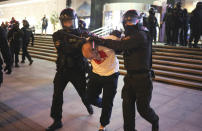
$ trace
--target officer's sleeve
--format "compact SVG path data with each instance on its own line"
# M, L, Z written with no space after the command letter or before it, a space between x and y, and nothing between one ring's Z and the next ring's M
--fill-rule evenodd
M122 41L108 40L110 39L104 40L101 42L96 43L96 44L104 46L115 50L116 51L123 51L125 50L138 48L143 45L147 42L147 38L145 34L142 32L137 33L135 36L130 36L129 39L121 40Z
M32 44L33 46L34 44L34 36L32 32L31 30L31 32Z
M163 21L164 23L167 18L167 14L166 12L163 18Z
M85 44L85 39L71 35L72 36L63 36L65 35L58 32L57 32L53 34L53 41L55 46L58 52L59 51L60 51L64 53L68 53L67 54L72 52L73 50L73 49L77 48L81 48L83 44L84 42ZM70 39L72 40L67 42L68 39Z
M11 58L11 54L10 50L8 46L8 44L5 33L4 31L0 30L0 38L1 48L0 49L3 57L6 64L6 65L10 66L11 64L12 59Z

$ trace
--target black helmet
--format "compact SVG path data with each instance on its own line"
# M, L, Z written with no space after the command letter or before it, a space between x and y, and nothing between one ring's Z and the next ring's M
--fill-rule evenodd
M181 8L182 4L181 2L177 2L176 4L176 8Z
M118 30L114 30L109 34L115 36L119 38L121 38L121 34L123 34Z
M76 12L72 9L71 8L67 8L65 9L60 13L60 17L59 18L61 23L64 29L63 21L64 22L65 21L72 20L73 22L73 24L71 28L76 29L74 28L78 28L78 20Z
M202 8L202 2L198 2L196 6L198 8Z
M23 22L23 26L28 28L29 26L29 22L26 20L21 21Z
M185 15L189 14L188 13L187 9L183 9L183 14Z
M155 9L154 8L150 8L149 11L150 16L151 15L155 15Z
M123 21L122 22L124 27L125 29L125 27L128 22L132 25L137 25L140 21L140 17L137 12L136 10L128 10L123 16Z
M172 10L172 6L171 5L167 5L166 10L168 11L166 12L171 12Z
M80 25L78 25L80 29L81 28L86 28L86 24L85 21L81 20L80 19L78 24Z
M19 22L17 20L13 25L14 30L15 29L19 29Z

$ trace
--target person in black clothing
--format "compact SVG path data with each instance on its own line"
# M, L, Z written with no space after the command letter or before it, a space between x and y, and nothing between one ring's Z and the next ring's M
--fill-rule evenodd
M154 43L156 44L156 42L157 32L156 27L159 27L157 19L155 16L155 12L154 8L150 8L149 12L148 23L148 28L152 39L152 43L154 39Z
M81 20L79 20L78 25L79 29L82 30L87 31L86 25L85 21Z
M180 45L183 46L187 46L187 45L188 37L187 39L188 35L189 21L189 19L187 9L183 9L183 23L182 28L180 34Z
M195 48L198 48L198 42L200 38L200 37L202 34L202 2L198 2L195 9L192 12L190 18L190 26L191 32L189 42L189 47L192 47L192 42L194 39L194 43L193 47Z
M176 5L176 6L173 10L173 23L174 21L173 33L172 37L173 41L172 44L175 46L178 42L179 37L179 33L182 28L183 22L183 10L181 8L181 2L177 2Z
M152 77L151 69L152 67L152 42L150 36L144 27L138 25L139 20L139 16L136 10L128 10L123 16L123 25L125 29L125 38L120 41L97 39L90 38L90 40L95 42L96 44L105 46L112 49L116 51L125 51L123 56L124 60L124 65L127 71L127 73L124 79L124 86L122 91L123 107L124 129L124 131L135 131L135 103L136 103L138 111L142 117L152 124L152 131L159 131L159 117L150 106L150 102L152 97L153 86L151 77Z
M172 7L171 6L167 6L167 11L163 19L163 22L165 22L165 29L167 40L166 45L171 45L172 41L173 41L172 38L174 26L173 14L172 10L173 11Z
M1 54L0 59L0 88L2 83L3 83L3 75L2 68L3 70L2 66L5 60L6 66L4 70L5 72L6 70L6 74L11 74L12 71L11 66L11 55L7 40L6 35L6 34L5 30L1 27L0 28L0 50ZM3 56L3 60L2 58L1 56Z
M28 50L27 52L27 48L30 42L30 37L32 38L32 42L31 44L33 47L34 43L33 45L34 41L34 36L31 29L29 28L29 24L27 20L23 20L23 26L21 30L22 30L24 35L23 34L23 38L22 53L23 51L22 55L22 59L21 63L25 63L25 58L26 56L29 61L29 65L31 65L33 62L32 58L31 60L31 55L30 57Z
M62 11L60 15L60 20L63 27L63 29L59 30L53 34L53 41L57 50L57 59L56 63L57 67L57 71L54 80L54 90L52 103L51 112L51 117L52 117L54 121L52 125L45 130L49 131L53 131L57 129L62 127L62 121L61 123L62 115L63 93L64 90L69 81L70 82L74 85L74 86L80 96L83 103L86 107L89 114L93 114L93 110L92 106L88 103L86 96L86 82L85 71L84 62L85 64L84 58L82 54L81 48L83 43L85 43L86 39L79 37L81 34L78 29L77 30L78 26L77 16L74 10L70 8L67 8Z
M19 22L16 22L13 26L13 27L8 33L8 39L10 43L10 46L12 58L12 66L15 61L15 67L19 67L19 56L20 48L22 43L23 33L19 28Z

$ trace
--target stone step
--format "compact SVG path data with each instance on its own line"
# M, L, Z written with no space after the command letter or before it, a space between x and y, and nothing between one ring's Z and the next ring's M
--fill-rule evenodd
M158 48L154 48L152 49L156 52L168 52L168 53L172 52L181 54L185 54L198 55L202 55L202 51L198 51L186 50L172 49Z
M40 46L53 47L54 47L54 43L44 43L36 42L38 43L34 43L34 45Z
M202 76L202 71L198 70L190 69L181 68L177 67L173 67L156 64L153 64L152 67L154 70L169 71L169 72L180 73L186 74L193 75L200 77ZM123 64L120 64L120 69L125 70L125 68Z
M43 49L51 50L55 50L55 47L53 46L47 46L39 45L35 44L33 47ZM31 50L32 46L29 46L29 47Z
M179 86L193 89L198 90L202 90L202 83L195 82L183 80L181 80L173 78L169 78L166 76L167 77L163 76L159 76L157 73L155 77L153 80L155 81L164 83L169 84L175 85ZM119 71L121 75L125 75L127 74L125 70L121 70Z
M52 50L40 48L34 47L28 47L28 50L39 51L40 52L51 53L56 54L56 50Z
M200 83L192 82L184 80L179 80L177 79L164 77L160 76L155 76L157 77L153 80L156 81L165 83L179 86L184 87L185 87L197 90L202 90L202 84Z
M194 69L197 70L202 71L202 66L200 65L193 64L183 63L177 62L165 61L153 59L152 62L154 64L164 65L168 66L179 67L190 69Z
M202 60L190 59L184 58L180 58L167 56L163 56L153 55L152 58L155 59L169 61L175 62L188 63L193 64L202 65Z
M200 48L192 48L181 46L172 46L158 45L153 45L153 48L162 48L166 49L164 48L169 49L174 49L185 50L198 51L202 51L202 49Z
M170 78L180 79L181 80L185 80L193 82L197 82L202 84L202 77L194 75L192 75L181 73L171 72L169 71L157 70L156 69L154 70L156 75L158 76L162 76Z
M34 42L36 43L40 42L38 43L46 43L50 44L53 43L53 40L39 40L35 39Z
M202 71L202 66L197 64L198 65L194 64L186 63L175 62L160 60L154 59L152 60L153 64L163 65L171 67L180 67L186 69L193 69L197 70ZM117 58L119 59L119 63L122 64L124 64L123 59L121 59Z
M30 52L30 54L33 54L45 56L56 58L57 56L56 52L55 54L51 53L43 52L31 50L28 49L28 52Z
M164 56L176 57L183 58L193 59L202 60L202 56L201 55L197 55L183 54L172 53L158 52L153 52L153 55Z
M56 61L56 57L52 57L44 56L32 53L30 53L32 57L40 59L42 59L54 62Z
M170 71L170 72L181 73L187 74L194 75L201 77L202 75L202 71L201 70L189 69L178 67L173 67L164 65L154 64L153 63L152 68L155 70Z

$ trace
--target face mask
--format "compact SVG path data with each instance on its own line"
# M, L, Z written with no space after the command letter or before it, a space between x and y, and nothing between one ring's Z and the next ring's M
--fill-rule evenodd
M127 36L134 35L138 30L138 26L136 25L129 25L125 26L125 35Z

